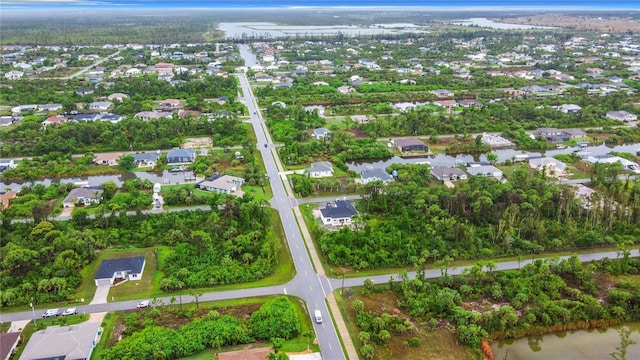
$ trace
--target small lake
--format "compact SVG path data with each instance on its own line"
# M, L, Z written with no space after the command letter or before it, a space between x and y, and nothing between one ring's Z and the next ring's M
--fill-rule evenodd
M352 162L347 163L349 169L359 173L368 167L385 168L393 164L430 164L431 167L452 167L469 162L487 161L486 154L460 154L456 156L441 154L436 155L415 157L405 157L395 156L386 160L376 160ZM527 155L530 157L537 157L544 156L551 157L558 154L569 154L576 151L585 151L592 155L603 155L612 151L621 152L625 152L635 154L640 148L640 144L628 144L611 147L605 145L593 146L583 148L577 147L568 147L565 149L558 149L548 150L544 152L529 152L520 150L508 149L496 149L492 151L498 156L498 164L507 160L512 160L518 155Z
M160 177L155 172L130 172L117 175L106 175L70 178L46 179L36 180L32 182L27 181L14 183L0 183L0 192L4 191L9 188L15 191L19 190L24 185L30 185L41 184L48 186L52 184L69 183L79 183L88 184L88 186L97 186L109 181L113 181L119 187L126 181L137 179L143 180L147 179L154 183L159 183L164 185L175 184L194 183L193 179L193 173L189 171L187 172L178 172L164 171Z
M515 24L496 22L486 18L471 18L469 19L462 20L455 22L450 23L454 25L471 26L476 26L485 28L502 29L513 29L517 30L528 29L555 29L555 27Z
M218 30L223 31L226 39L235 39L247 37L261 37L272 38L285 37L299 35L335 35L340 34L348 36L386 34L411 33L418 33L426 31L412 24L392 24L395 26L389 26L375 25L368 27L363 27L352 25L336 25L332 26L312 25L292 26L282 25L266 22L240 22L236 23L219 23Z
M554 333L541 336L532 336L514 340L506 340L495 342L491 345L495 360L547 360L551 359L574 360L587 360L591 359L598 360L613 359L610 355L620 343L621 338L617 330L619 327L600 330L596 329ZM640 321L623 325L631 331L630 339L638 342L627 348L627 360L635 360L640 359Z

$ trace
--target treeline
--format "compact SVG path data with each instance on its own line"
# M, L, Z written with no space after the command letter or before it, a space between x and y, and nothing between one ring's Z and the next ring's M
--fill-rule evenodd
M160 246L159 267L168 276L161 281L162 288L169 291L180 288L212 286L260 279L273 271L280 251L280 239L272 230L271 212L259 203L249 199L220 197L220 209L211 212L191 211L131 216L115 213L108 215L101 213L94 219L75 217L72 221L28 223L14 223L3 220L0 254L0 306L12 306L26 304L33 298L36 304L69 300L82 280L80 270L94 259L97 250L128 246L143 247ZM218 209L217 203L211 203L213 209Z
M221 117L213 121L203 118L195 118L189 117L179 118L175 117L170 119L161 119L153 121L144 121L136 118L124 120L115 124L108 122L89 122L65 123L43 129L41 124L36 118L26 119L20 122L15 129L0 131L0 135L3 140L0 150L4 157L21 156L37 156L55 152L70 154L93 152L157 150L178 147L183 143L185 137L192 136L211 136L216 146L225 146L242 143L248 137L247 128L237 119L230 117Z
M241 319L228 315L222 315L217 311L211 310L206 317L196 319L177 329L157 325L157 319L163 311L156 307L142 314L143 320L136 312L125 317L126 331L132 334L101 354L101 358L106 360L135 359L178 359L204 350L211 347L217 349L228 346L251 343L257 341L270 341L278 339L287 340L299 335L301 330L300 320L293 303L286 297L278 297L264 303L258 310L252 313L249 319Z
M626 241L637 242L640 222L640 184L633 182L611 181L617 178L610 171L594 174L594 180L602 184L586 204L577 199L574 187L555 185L553 181L524 167L517 168L507 182L503 183L490 178L474 177L452 189L441 186L429 186L427 175L411 175L418 170L400 168L398 182L383 186L379 183L369 183L362 188L361 215L363 226L355 230L345 228L334 232L324 231L317 225L313 226L321 248L331 264L359 269L407 266L415 263L426 250L433 255L433 261L447 254L460 259L468 259L538 253L543 251L616 244Z

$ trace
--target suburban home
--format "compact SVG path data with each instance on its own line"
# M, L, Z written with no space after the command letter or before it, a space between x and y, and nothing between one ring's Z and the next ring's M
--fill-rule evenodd
M453 97L454 95L454 93L452 91L444 89L437 89L439 90L434 90L429 93L431 93L435 95L436 97L440 98L444 98Z
M99 101L97 102L93 102L89 104L89 110L100 111L106 111L114 105L110 102L108 101Z
M458 104L455 100L437 100L432 103L434 104L443 107L448 111L446 112L451 112Z
M638 116L627 111L622 110L620 111L608 111L605 116L610 119L627 122L637 121Z
M81 96L86 95L92 94L94 91L93 89L83 88L76 90L76 94Z
M123 153L118 152L116 153L101 153L96 155L94 159L94 163L101 165L115 166L118 165L118 159L123 156Z
M626 159L610 154L603 155L596 155L588 156L586 161L595 164L601 163L608 164L612 164L618 162L623 166L624 170L631 171L635 173L640 173L640 167L638 164Z
M68 208L73 207L77 204L79 204L87 206L93 204L99 204L102 199L102 195L103 191L101 187L81 187L81 188L73 188L63 201L63 207Z
M20 105L12 108L11 111L12 113L17 114L25 112L33 111L37 111L38 109L38 105L36 104L29 104L25 105Z
M576 113L582 109L579 105L573 104L562 104L564 105L555 106L554 108L565 113Z
M63 123L64 122L66 122L66 118L59 116L53 116L49 117L42 122L42 125L45 126Z
M113 285L118 280L122 281L125 280L141 280L145 264L145 256L137 256L139 257L134 257L115 259L107 259L102 261L94 277L94 279L96 286L105 285Z
M180 106L180 100L176 99L168 99L164 100L161 100L159 104L161 108L166 109L170 109L168 110L174 109L178 109Z
M241 192L240 188L245 180L241 178L228 175L224 175L216 178L212 177L214 180L208 180L212 178L210 178L202 181L197 184L197 187L203 190L215 192L223 194L236 194L240 196Z
M117 123L125 119L125 117L121 115L109 113L105 113L100 116L100 121L106 122Z
M21 332L11 332L9 333L0 333L0 360L8 360L17 350L17 346L19 341L21 337Z
M10 71L4 74L5 79L12 80L16 80L20 79L24 76L24 72L22 71L12 70L14 71Z
M513 146L515 144L514 143L498 135L489 134L487 133L483 133L481 139L482 143L491 146L492 148L496 148Z
M144 121L155 120L159 119L170 118L172 117L172 113L168 112L150 111L143 111L135 114L134 117L140 119Z
M194 149L171 149L167 154L167 165L180 165L194 163L196 155Z
M13 159L0 159L0 172L1 172L7 169L13 169L17 167L17 165Z
M538 128L534 133L535 136L541 136L552 142L559 142L568 141L569 139L568 135L564 134L563 131L555 128Z
M322 128L318 128L313 130L311 137L315 139L325 139L331 132L327 129L323 127Z
M11 198L12 199L17 198L17 193L14 191L8 191L4 192L0 192L0 211L6 210L10 205Z
M428 146L421 141L415 138L401 138L392 140L394 144L401 152L416 151L428 151Z
M463 171L457 168L447 167L436 167L430 170L432 174L437 180L446 181L464 180L467 179L467 174Z
M320 217L323 225L337 226L350 225L352 216L356 215L357 211L351 202L346 200L337 200L332 203L328 203L324 208L320 209Z
M492 165L481 165L479 166L473 166L467 167L467 172L472 176L489 177L493 177L500 180L503 176L503 172L499 169Z
M542 158L529 159L529 166L534 169L540 171L545 170L547 174L556 176L563 175L566 170L566 164L556 159L549 157Z
M342 94L347 94L352 93L356 91L355 88L354 88L350 86L341 86L337 88L338 92L339 92Z
M563 135L565 135L570 139L581 139L586 137L587 136L585 132L579 129L575 129L571 128L573 129L563 129L562 131Z
M333 168L331 163L326 161L321 161L319 162L312 162L309 168L305 169L305 173L308 173L311 178L316 178L329 177L333 176Z
M114 93L112 94L111 94L106 98L110 101L117 101L121 102L125 99L128 99L130 96L128 94L120 93Z
M351 120L359 124L366 124L370 121L371 117L368 115L352 115L351 118Z
M76 122L90 122L97 121L100 117L100 115L96 113L93 113L89 114L78 114L73 117L73 121Z
M42 111L49 112L58 111L62 109L63 108L61 104L43 104L45 105L40 105L39 108Z
M98 341L100 330L100 322L88 322L67 326L50 326L43 330L33 333L23 352L19 360L60 359L74 360L83 359L90 359L94 348Z
M375 168L369 167L371 168L367 168L361 172L361 178L363 185L375 181L381 181L385 184L395 181L393 177L383 169L379 168Z
M133 155L135 163L137 167L155 167L156 164L159 158L160 154L159 152L146 152L142 153L138 153Z
M474 99L460 99L462 100L458 100L457 102L459 106L467 108L471 107L482 108L483 106L484 105L480 102Z
M363 80L360 76L356 75L352 75L348 81L349 84L353 86L358 86L363 85L364 81Z
M549 93L548 89L544 87L536 85L531 85L533 86L526 86L520 89L528 93L535 95L540 95Z

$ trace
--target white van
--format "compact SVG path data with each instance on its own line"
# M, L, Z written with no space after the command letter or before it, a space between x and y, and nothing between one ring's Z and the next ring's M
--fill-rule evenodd
M322 324L322 316L320 310L315 310L314 316L315 318L316 323L320 324L321 322Z

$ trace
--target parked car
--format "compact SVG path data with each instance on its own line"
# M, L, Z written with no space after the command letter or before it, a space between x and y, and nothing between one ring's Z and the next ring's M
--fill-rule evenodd
M137 308L147 308L151 307L151 304L149 300L142 300L144 301L140 301L137 305Z
M74 306L73 308L69 308L65 310L62 314L62 316L73 315L74 315L78 313L76 308Z
M59 309L49 309L41 316L44 318L55 317L60 316L60 312Z

